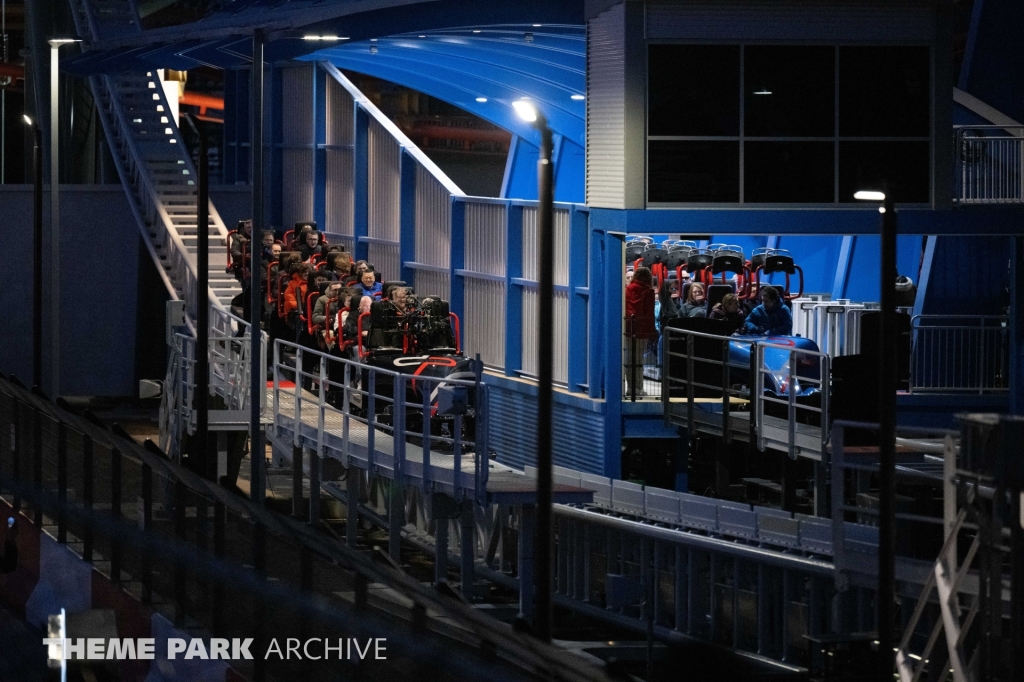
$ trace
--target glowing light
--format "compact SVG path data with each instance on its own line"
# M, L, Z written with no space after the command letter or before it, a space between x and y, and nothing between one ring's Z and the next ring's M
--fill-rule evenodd
M571 100L581 101L585 99L585 96L580 94L575 94L571 95Z
M23 115L23 120L26 124L30 126L34 125L32 118L27 115Z
M854 197L856 200L867 201L885 201L885 193L878 191L861 190L854 193Z
M348 40L348 37L342 37L334 35L307 35L302 37L303 40L310 41L331 41Z
M537 121L537 111L535 106L528 100L521 100L513 102L513 106L517 114L523 121L531 123Z
M478 97L474 99L476 100L474 101L481 103L485 103L489 100L485 97Z

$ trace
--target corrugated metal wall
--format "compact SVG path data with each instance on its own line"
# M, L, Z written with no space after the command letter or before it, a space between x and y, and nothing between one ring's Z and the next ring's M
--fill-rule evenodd
M313 218L313 110L313 65L283 68L281 75L282 100L290 104L282 109L282 225L289 229L295 222L309 220Z
M588 22L587 44L587 124L586 147L586 204L596 207L625 208L625 43L625 11L622 3L607 10Z
M498 462L521 469L527 464L535 465L536 447L536 431L523 425L536 424L536 397L491 384L489 391L491 404L490 445L497 453ZM555 402L553 406L553 458L556 465L596 474L604 474L604 415Z
M553 374L555 382L568 383L568 291L555 291L554 308L554 365ZM522 311L522 371L528 375L537 376L537 365L536 323L538 300L536 287L524 287ZM569 210L557 209L553 213L554 225L554 285L564 287L568 285L569 258ZM522 245L523 259L523 279L536 281L538 276L537 229L537 207L523 207Z
M354 191L354 104L353 99L345 89L332 78L326 78L326 143L329 147L325 150L326 170L325 207L326 221L325 232L339 236L347 251L354 252Z
M396 139L375 120L370 119L368 131L368 236L372 240L384 240L389 243L370 241L368 248L368 259L385 278L397 279L401 268L399 247L400 229L400 191L401 187L400 164L401 149Z
M472 277L467 275L464 280L464 345L467 355L472 356L479 353L486 366L500 369L504 368L506 286L504 281ZM467 202L465 206L464 248L464 266L467 271L501 277L506 276L506 210L504 205Z
M449 268L451 247L451 193L422 165L416 164L415 222L415 262L438 267ZM433 294L442 296L446 300L450 298L450 288L449 275L441 272L425 270L418 270L416 274L415 287L418 294Z

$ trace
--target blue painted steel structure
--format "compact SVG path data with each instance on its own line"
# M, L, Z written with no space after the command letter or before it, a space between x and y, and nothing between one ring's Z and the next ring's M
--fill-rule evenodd
M451 197L449 263L444 267L416 263L416 167L406 150L401 155L399 252L402 278L411 282L419 271L442 270L448 275L452 310L463 315L468 280L502 282L505 291L504 328L515 333L522 327L524 296L536 283L524 277L523 222L535 192L536 132L513 117L511 101L527 96L542 106L556 134L556 198L570 214L568 280L558 291L568 295L566 390L560 397L566 429L582 418L603 435L600 462L575 463L580 469L618 475L618 442L636 432L635 407L623 406L620 359L622 304L622 251L624 234L695 234L740 244L748 251L760 245L791 250L808 275L804 291L860 300L877 299L877 215L874 208L689 209L617 210L581 206L585 173L586 85L586 34L582 2L550 3L537 0L499 4L462 0L399 3L364 12L349 3L288 2L274 5L261 0L234 3L231 13L217 13L191 26L151 30L143 47L115 40L70 62L69 69L88 72L160 66L187 69L201 64L227 68L226 180L246 180L246 126L236 123L247 118L247 77L233 69L247 65L249 38L242 34L254 25L272 25L267 53L271 60L321 61L402 84L454 104L514 133L501 199L492 201L503 207L505 260L502 276L465 268L466 199ZM1004 264L1008 237L1020 233L1024 206L975 206L964 209L908 207L900 212L899 270L921 283L916 312L980 311L1001 301L1001 277L985 277ZM1011 4L1006 0L975 0L975 15L960 80L961 88L1015 115L1020 102L1003 100L1001 85L993 81L993 60L1000 62L1000 19ZM369 117L364 109L355 107L353 214L355 257L367 258L370 243ZM325 119L322 70L315 69L313 104L315 126L312 218L325 223ZM528 401L531 385L521 379L526 352L521 333L504 334L501 388ZM281 186L281 70L271 69L272 137L270 177ZM953 109L957 122L978 123L987 119L960 105ZM965 275L981 285L965 300L955 289ZM308 33L344 37L328 46L298 39ZM269 199L271 217L280 222L283 199L277 191ZM1013 395L1024 392L1019 382Z

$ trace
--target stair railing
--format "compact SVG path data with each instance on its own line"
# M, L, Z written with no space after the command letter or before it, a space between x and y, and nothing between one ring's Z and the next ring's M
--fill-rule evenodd
M167 264L174 284L172 290L180 292L181 299L185 301L189 317L194 320L198 317L197 297L198 279L197 267L176 229L154 185L147 168L143 165L145 157L139 148L120 101L116 100L118 91L112 76L102 76L110 96L111 108L120 129L120 137L128 149L128 166L124 177L135 190L136 200L141 210L144 225L152 226L157 232L156 242L165 248ZM219 215L211 204L210 211L210 226L226 239L227 232ZM182 138L176 125L168 116L169 122L163 125L173 130L167 137L168 144L183 145ZM150 82L158 85L152 89L159 99L153 99L169 111L159 78L149 74ZM195 170L182 147L178 147L184 162L182 170L188 170L194 184L196 176ZM221 302L210 292L209 300L216 309L222 307ZM180 184L197 192L198 188L186 180Z

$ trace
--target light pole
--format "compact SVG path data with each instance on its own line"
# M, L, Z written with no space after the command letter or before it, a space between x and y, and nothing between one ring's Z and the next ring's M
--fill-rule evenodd
M537 169L538 181L537 247L538 259L538 317L537 322L538 350L537 475L537 489L534 575L535 579L535 633L543 641L550 641L552 628L551 589L551 551L553 540L552 517L552 478L553 324L554 265L552 133L543 114L528 100L519 100L512 104L521 119L532 124L541 134L541 143Z
M60 131L59 118L59 48L63 45L80 42L78 39L63 38L48 40L51 50L50 89L50 148L51 178L50 205L50 231L49 235L51 252L50 275L51 284L50 299L52 320L50 336L51 362L51 395L55 399L59 394L60 354L60 266L59 175L59 135Z
M23 119L27 126L33 131L34 137L33 164L34 189L33 198L33 316L32 333L33 363L32 386L42 389L42 245L43 240L42 229L42 208L43 178L42 155L42 133L40 128L30 116L24 114Z
M895 630L895 463L896 395L898 386L896 350L896 308L895 304L897 215L892 196L888 191L859 191L854 194L855 199L867 201L881 201L880 253L880 314L878 355L879 369L878 401L879 405L879 538L877 601L877 626L879 646L879 679L891 679L894 669L896 639Z

